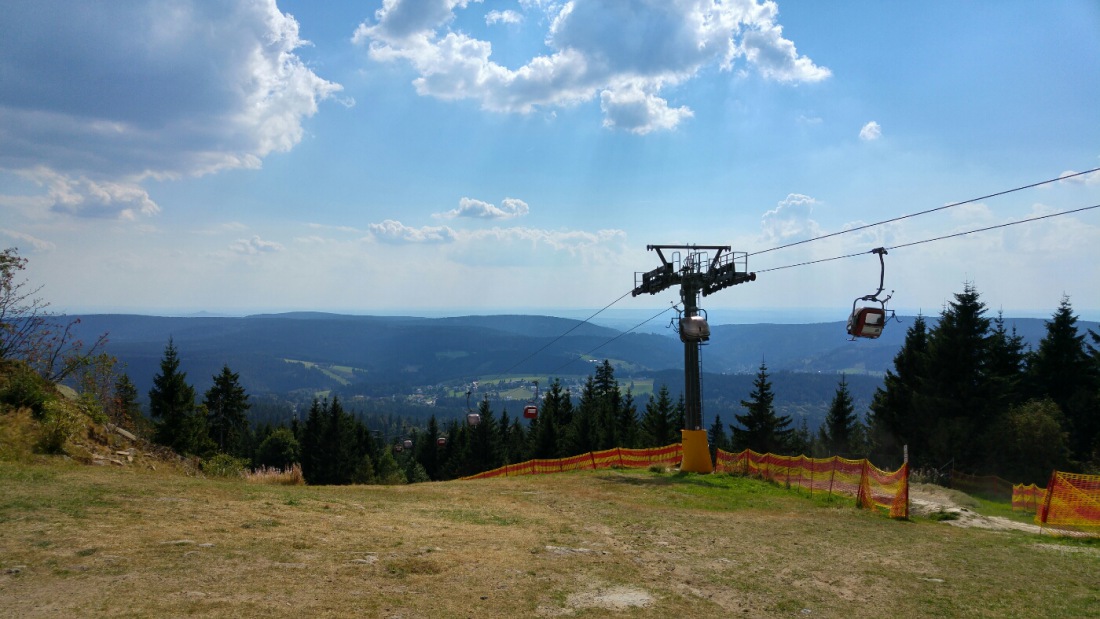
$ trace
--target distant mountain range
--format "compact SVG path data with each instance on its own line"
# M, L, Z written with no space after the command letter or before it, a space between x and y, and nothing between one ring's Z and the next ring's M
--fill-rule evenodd
M631 333L566 318L525 315L467 316L432 318L400 316L359 316L317 313L291 313L240 317L161 317L137 315L83 315L77 333L86 340L108 333L107 351L118 358L142 395L149 390L170 337L179 351L181 367L201 395L224 364L241 375L241 383L251 394L281 394L324 391L373 396L410 393L424 387L445 384L459 385L497 375L583 377L593 372L591 364L582 361L611 359L621 385L641 378L668 385L675 398L682 390L683 346L674 334ZM807 324L713 324L711 338L702 351L705 405L740 411L738 403L751 389L752 374L766 362L780 403L801 402L815 419L834 394L839 372L845 373L858 406L866 406L902 343L913 317L898 317L877 340L848 341L843 322ZM1031 346L1036 346L1046 332L1044 319L1005 319ZM1099 323L1079 322L1079 329L1100 329Z

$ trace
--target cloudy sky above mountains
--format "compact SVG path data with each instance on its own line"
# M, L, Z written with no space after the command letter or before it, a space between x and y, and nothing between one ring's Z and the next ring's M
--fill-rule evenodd
M875 291L879 266L873 254L772 271L778 267L868 251L1100 204L1100 172L776 251L778 246L1100 167L1100 6L1089 0L1048 3L779 3L750 0L328 0L154 0L94 3L60 0L48 3L5 2L0 31L0 247L15 247L31 261L26 275L60 311L165 313L312 310L370 313L483 312L603 307L634 287L634 274L660 264L648 244L728 245L746 253L759 280L707 297L703 307L767 314L767 309L812 310L813 319L845 319L853 298ZM1085 319L1100 319L1100 208L959 238L901 247L887 255L887 281L896 309L934 314L970 281L993 311L1048 316L1065 293ZM618 309L660 309L679 299L674 291L619 301Z

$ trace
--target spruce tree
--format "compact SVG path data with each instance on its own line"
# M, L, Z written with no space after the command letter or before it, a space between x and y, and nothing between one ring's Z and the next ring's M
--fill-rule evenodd
M676 442L675 432L677 428L674 424L674 408L670 396L667 385L662 385L655 398L651 395L646 405L640 424L641 447L661 447Z
M239 374L232 372L227 365L223 365L222 371L213 377L213 385L206 391L203 402L206 406L208 435L217 445L218 451L242 458L247 455L249 427L247 413L251 406L248 401L249 397L239 382Z
M1097 397L1098 379L1097 370L1087 351L1084 334L1079 334L1076 326L1077 318L1074 314L1068 297L1063 297L1058 309L1046 324L1046 334L1030 360L1028 375L1030 386L1030 395L1034 398L1050 398L1063 413L1073 456L1081 460L1089 459L1095 439L1100 431L1100 401Z
M170 339L166 347L160 365L159 373L153 378L153 386L149 392L149 401L150 413L155 422L154 441L168 447L181 454L201 455L206 451L205 430L205 420L196 410L194 388L186 382L186 373L179 371L180 362L174 342Z
M120 373L117 377L115 382L108 415L112 422L121 427L133 429L139 421L141 417L140 405L137 400L138 396L137 388L126 373Z
M974 286L966 282L963 293L957 293L941 314L939 321L929 334L928 356L921 388L914 401L915 420L928 435L928 455L936 467L951 461L955 468L973 471L980 467L991 447L978 439L995 420L999 412L988 370L990 320L984 316L986 308Z
M751 449L759 453L785 454L789 451L793 432L790 417L777 415L774 408L774 396L768 376L766 365L762 363L753 384L754 386L748 400L741 400L741 406L748 410L744 415L734 415L740 426L733 426L733 441L735 450Z
M853 449L853 441L858 421L858 417L854 409L853 401L846 382L846 376L842 375L822 427L824 446L827 455L836 455L849 456Z
M909 445L914 461L923 466L931 464L928 429L917 416L914 400L921 387L927 363L928 347L928 335L926 323L923 316L918 315L907 331L902 347L894 357L894 369L886 372L883 387L876 389L870 408L868 432L873 443L876 462L901 462L902 446Z
M1003 312L998 312L998 316L993 322L993 330L989 339L988 373L993 395L996 399L996 409L1005 410L1023 401L1027 360L1027 352L1023 337L1018 334L1014 325L1010 331L1006 329Z
M726 451L730 449L729 439L724 424L722 423L720 415L716 414L713 423L708 431L708 438L712 452L719 449Z

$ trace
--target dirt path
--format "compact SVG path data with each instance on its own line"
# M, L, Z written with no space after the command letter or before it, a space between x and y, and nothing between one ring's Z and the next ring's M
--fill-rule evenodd
M999 516L984 516L973 511L974 502L967 494L932 484L913 484L910 488L910 506L912 515L923 516L939 512L953 515L953 517L945 518L943 522L955 526L967 528L979 528L995 530L1016 530L1039 534L1041 528L1036 524L1020 522Z

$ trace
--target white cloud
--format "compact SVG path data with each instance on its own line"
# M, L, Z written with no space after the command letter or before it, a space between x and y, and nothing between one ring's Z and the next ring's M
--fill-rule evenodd
M491 61L492 44L449 29L457 9L467 9L467 3L454 0L387 0L371 21L362 22L354 33L353 42L368 45L371 58L380 62L407 61L419 74L413 83L419 94L447 100L474 99L489 111L524 113L589 101L598 96L605 115L604 125L642 134L674 128L692 113L687 106L671 107L661 95L663 89L690 79L708 65L728 70L740 58L766 78L783 82L814 82L827 78L831 73L805 56L799 56L792 41L783 38L774 3L751 0L574 0L562 2L527 0L519 4L526 11L544 11L549 28L544 42L552 52L531 59L514 70Z
M4 228L0 228L0 234L15 240L24 242L30 245L35 251L47 251L55 249L56 245L52 242L37 238L29 234Z
M1093 172L1086 174L1081 174L1072 170L1067 170L1058 177L1062 179L1062 182L1089 186L1096 185L1100 185L1100 171Z
M234 168L257 168L269 153L288 151L303 138L302 120L317 113L318 102L336 94L342 87L317 76L293 52L303 44L295 19L279 11L274 0L241 0L213 3L179 0L169 3L147 0L111 3L66 3L46 12L32 3L6 6L0 46L0 132L4 135L0 169L51 173L57 179L49 187L67 186L49 205L56 211L77 215L132 217L157 213L157 207L139 185L144 179L196 176Z
M611 128L619 128L641 135L657 130L674 129L683 119L693 117L693 112L685 106L674 109L670 108L666 100L650 93L645 92L635 84L616 90L605 90L600 94L601 108L605 115L603 126Z
M249 239L239 239L230 245L229 248L236 253L248 255L255 255L263 253L269 253L280 252L284 250L283 246L276 242L263 240L257 234Z
M455 232L447 226L427 226L416 228L404 225L399 221L387 219L380 223L373 223L369 225L369 233L376 239L383 242L396 244L415 243L424 243L433 244L454 242Z
M85 217L114 217L131 220L136 219L138 215L153 215L159 212L159 208L146 191L134 182L96 181L83 176L74 178L45 166L38 166L32 169L21 170L19 174L47 190L45 204L54 212Z
M870 121L861 128L859 135L860 139L866 141L873 141L879 139L881 136L881 126L875 121Z
M517 12L510 10L498 11L500 10L491 10L486 15L485 20L487 25L492 25L497 23L516 24L523 22L523 15Z
M812 237L820 234L820 229L818 225L811 217L813 207L819 203L815 198L801 194L791 193L784 200L779 202L776 208L768 211L762 216L762 229L766 238L770 240L783 240L795 237Z
M523 216L529 213L529 207L526 202L513 198L505 198L499 207L489 203L466 197L460 199L458 208L436 215L439 217L449 219L457 218L502 219L509 219Z

